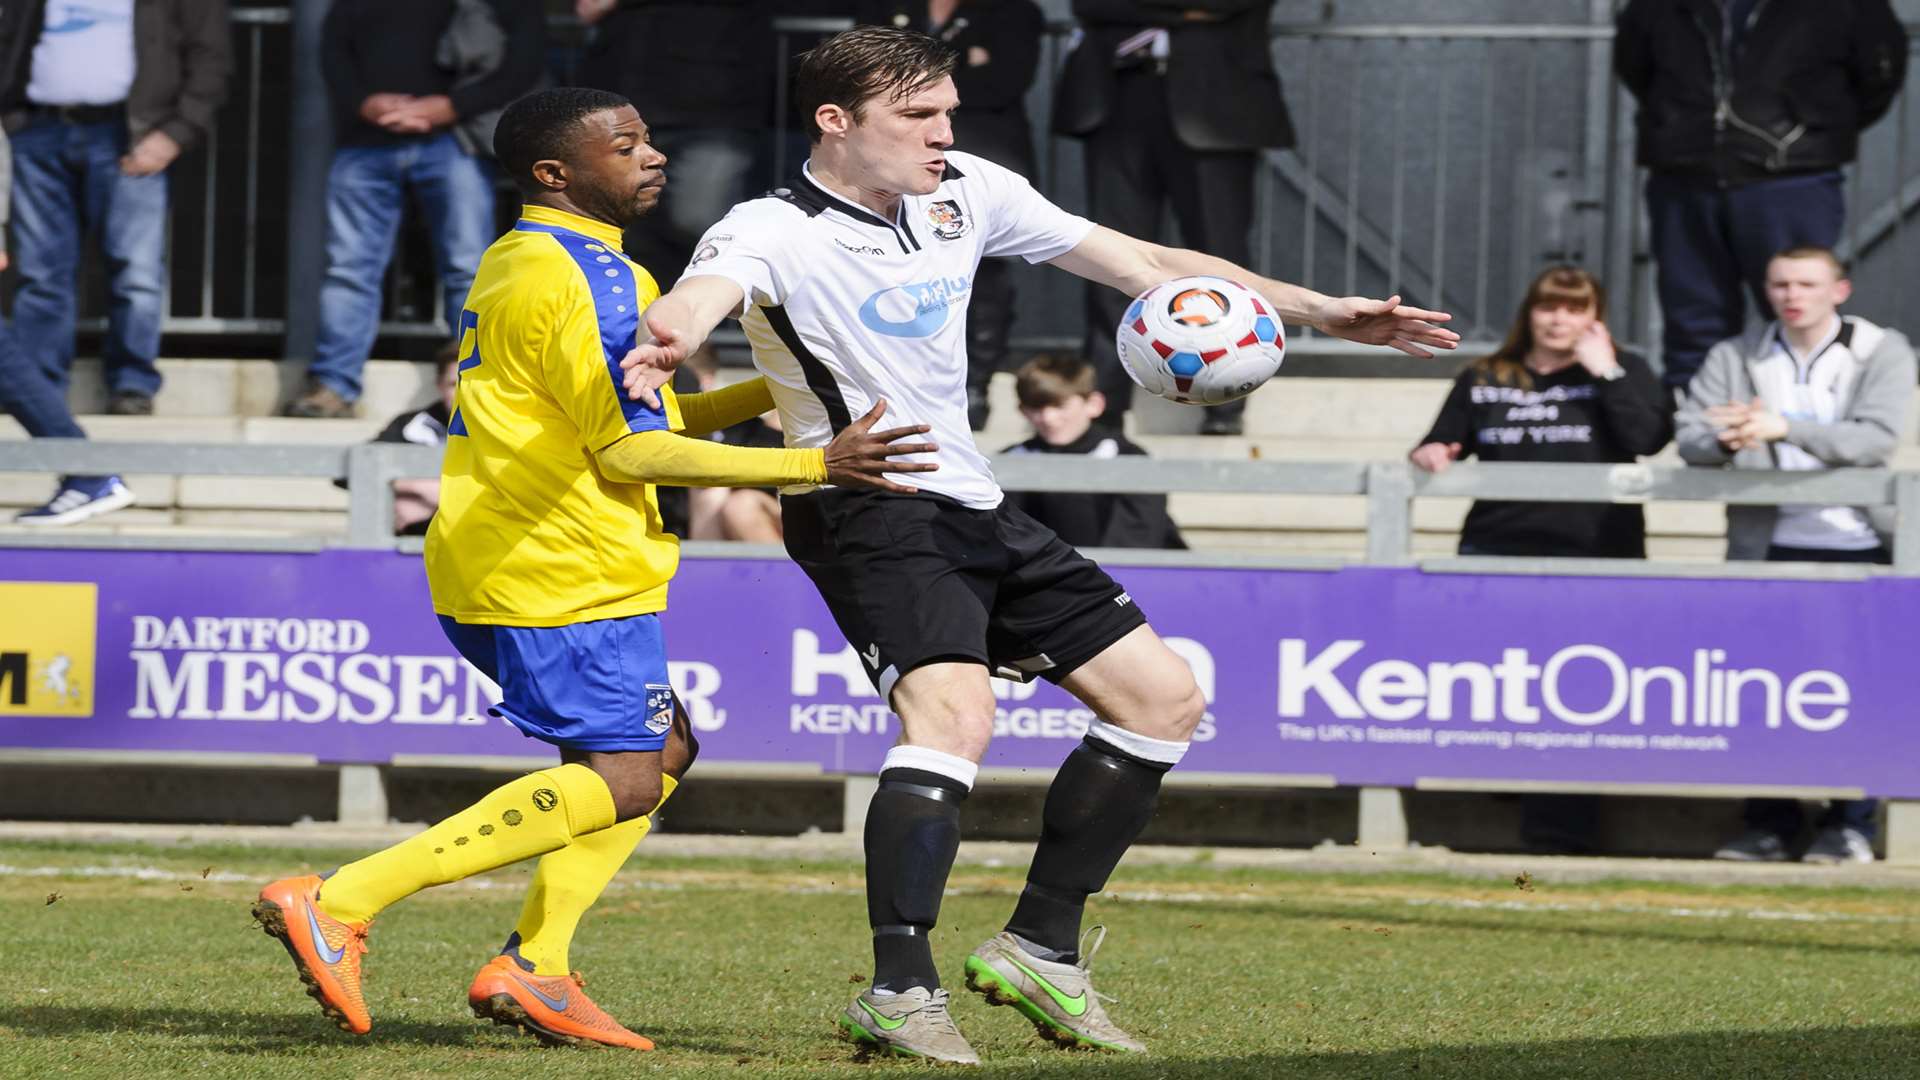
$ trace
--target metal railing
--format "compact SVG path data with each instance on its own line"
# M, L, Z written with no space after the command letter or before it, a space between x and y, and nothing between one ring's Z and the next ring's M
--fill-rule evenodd
M1711 564L1592 560L1491 558L1420 560L1429 569L1506 567L1604 575L1856 577L1877 573L1920 577L1920 472L1856 469L1816 471L1741 471L1673 466L1461 463L1440 474L1426 474L1403 462L1302 462L1159 458L1103 459L1053 455L1002 455L991 462L1002 487L1019 491L1357 496L1366 498L1366 564L1412 565L1412 503L1422 496L1557 502L1705 502L1735 505L1823 504L1894 508L1897 518L1892 568L1771 563ZM382 549L419 543L393 535L393 480L440 475L441 451L410 444L313 445L125 443L45 439L0 444L0 472L139 473L258 477L314 477L347 480L350 493L345 547ZM1163 552L1115 551L1116 562L1257 567L1336 565L1343 560L1197 551ZM177 548L187 545L165 535L111 537L55 530L0 534L0 546L93 546ZM708 556L785 557L779 548L711 542L688 545L690 551ZM313 549L328 541L317 536L250 543L244 546ZM191 546L231 547L234 541L201 535Z
M1596 268L1613 293L1617 338L1642 344L1659 339L1638 172L1632 164L1633 105L1610 75L1611 2L1593 0L1587 24L1277 24L1273 48L1299 135L1298 148L1265 153L1256 198L1254 262L1261 272L1337 292L1397 293L1456 312L1456 327L1477 340L1498 336L1526 279L1545 261L1572 260ZM238 59L234 87L205 148L176 166L167 332L268 337L313 321L314 281L293 266L309 259L325 199L293 198L279 167L311 140L314 109L301 103L292 8L246 8L233 11ZM1849 223L1843 247L1873 269L1859 276L1855 309L1882 322L1899 323L1901 292L1916 258L1904 224L1920 206L1920 177L1910 168L1911 90L1904 88L1889 117L1865 135L1859 165L1848 170ZM444 326L424 237L404 232L389 279L385 334L440 337ZM1053 345L1079 336L1078 286L1061 275L1035 276L1019 329L1023 338ZM1036 178L1042 190L1072 210L1086 207L1078 141L1043 137ZM1052 23L1028 109L1043 133L1072 25ZM845 19L777 19L778 72L801 35L828 33L851 24ZM559 69L583 34L576 21L554 19ZM792 167L784 106L767 148L770 161Z

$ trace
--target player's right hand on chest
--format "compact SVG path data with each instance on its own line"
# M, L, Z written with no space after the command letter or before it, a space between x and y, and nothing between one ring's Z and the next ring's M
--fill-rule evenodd
M870 411L837 434L824 451L829 483L839 486L912 494L919 489L889 480L884 473L930 472L938 469L937 463L892 460L903 456L936 453L938 445L927 441L902 442L898 440L929 433L930 427L924 424L897 427L875 431L874 426L887 409L887 402L881 398Z

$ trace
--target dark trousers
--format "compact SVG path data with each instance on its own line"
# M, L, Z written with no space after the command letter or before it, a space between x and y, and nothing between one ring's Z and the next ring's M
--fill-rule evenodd
M1648 179L1646 193L1653 255L1657 266L1657 288L1664 324L1662 360L1666 385L1684 389L1714 343L1739 335L1746 321L1746 298L1750 295L1760 319L1773 317L1764 289L1766 263L1780 250L1798 245L1835 246L1841 235L1845 213L1841 174L1833 172L1764 180L1728 188L1690 177L1655 174Z
M994 372L1009 369L1010 335L1016 312L1011 260L1004 258L988 258L980 261L969 302L966 327L967 349L967 386L985 392Z
M1164 210L1170 204L1186 246L1244 266L1250 261L1249 230L1252 223L1257 159L1254 151L1200 151L1183 148L1173 128L1164 77L1143 66L1120 76L1109 120L1087 138L1086 159L1092 220L1120 232L1148 240L1158 238ZM1118 362L1114 331L1131 299L1113 288L1088 284L1086 353L1098 373L1098 388L1107 396L1107 419L1116 426L1131 402L1134 385ZM1245 399L1214 407L1217 412L1236 417L1245 407Z
M0 411L12 417L34 438L86 438L85 432L77 423L69 407L65 390L38 364L31 361L21 349L12 329L0 318ZM96 477L72 477L68 479L84 482L100 479Z
M1771 832L1790 844L1800 832L1806 820L1801 802L1788 799L1748 799L1743 810L1743 820L1748 828ZM1769 547L1766 561L1890 564L1891 551L1884 547L1869 550L1849 551L1798 548L1784 548L1777 545ZM1821 828L1847 827L1859 831L1870 840L1875 837L1878 800L1833 800L1816 825Z

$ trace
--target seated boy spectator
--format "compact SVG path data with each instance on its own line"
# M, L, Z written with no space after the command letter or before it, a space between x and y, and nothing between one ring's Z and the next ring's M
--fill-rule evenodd
M1036 357L1017 371L1016 389L1020 410L1036 432L1035 437L1007 449L1006 453L1081 454L1098 458L1146 454L1145 450L1110 429L1092 426L1107 408L1104 395L1096 389L1093 365L1078 356L1053 355ZM1115 547L1183 549L1187 546L1167 512L1166 495L1047 492L1007 492L1005 504L1027 513L1076 547Z
M1903 436L1916 386L1915 354L1903 334L1837 311L1852 293L1844 268L1831 249L1794 246L1769 261L1764 286L1776 320L1713 346L1688 389L1688 398L1678 417L1677 449L1689 464L1759 470L1815 470L1845 467L1885 467ZM1728 559L1807 562L1890 563L1889 521L1856 506L1728 506ZM1719 848L1716 858L1746 861L1785 861L1804 823L1798 801L1756 798L1745 805L1746 832ZM1829 863L1873 861L1875 800L1840 800L1830 804L1802 860Z

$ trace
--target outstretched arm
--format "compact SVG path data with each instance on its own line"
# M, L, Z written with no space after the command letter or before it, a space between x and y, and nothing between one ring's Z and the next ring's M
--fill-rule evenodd
M721 320L741 313L746 296L739 284L720 276L700 276L685 279L647 308L643 314L643 330L647 334L620 363L625 372L624 386L630 398L658 407L657 388L669 381L677 366L702 345Z
M1051 265L1135 296L1168 279L1193 275L1209 275L1239 282L1263 295L1285 322L1311 326L1330 335L1368 344L1386 345L1417 357L1431 358L1430 348L1453 349L1460 335L1435 324L1450 320L1450 314L1401 305L1397 296L1382 301L1358 297L1334 298L1303 287L1263 277L1223 259L1187 249L1172 248L1141 240L1097 225L1076 247L1050 261Z

